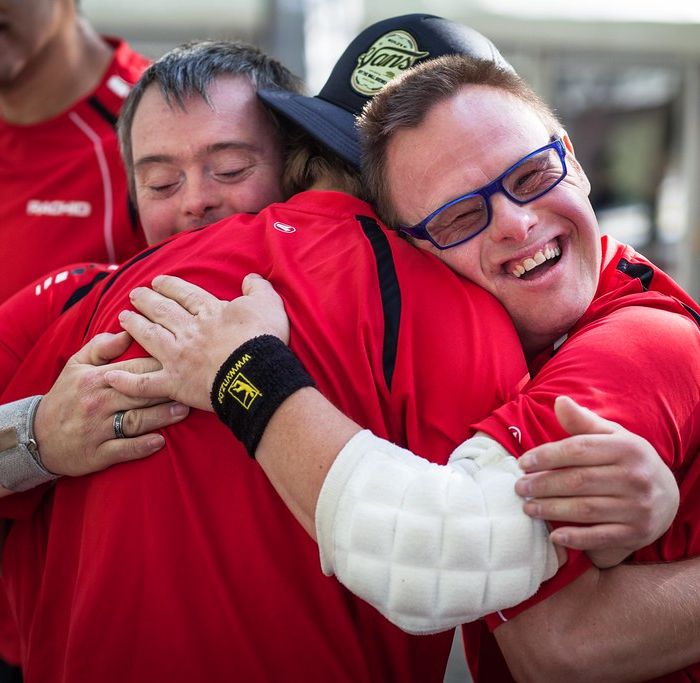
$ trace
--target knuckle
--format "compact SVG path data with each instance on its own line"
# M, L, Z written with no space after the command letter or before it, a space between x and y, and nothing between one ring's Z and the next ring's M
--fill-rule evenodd
M150 322L145 322L138 330L139 337L142 347L144 342L146 343L153 341L157 336L157 328L155 324Z
M638 466L626 470L623 474L627 479L635 494L641 502L648 504L650 499L653 495L655 485L655 481L648 470L642 466Z
M102 411L104 404L104 397L102 393L91 390L83 392L79 395L79 402L82 412L88 415L94 415L98 414Z
M160 365L159 361L154 358L149 356L141 359L140 368L141 373L154 371L160 369L161 365Z
M91 369L87 369L77 375L75 381L77 390L82 393L85 392L91 392L96 385L98 373ZM99 376L101 379L101 372Z
M137 392L143 393L147 392L149 385L149 378L144 375L138 375L133 378L134 386Z
M188 291L184 296L183 301L185 305L185 308L189 309L193 307L198 307L200 304L199 298L196 292Z
M589 438L584 435L579 435L569 440L568 447L569 455L578 460L582 458L591 447Z
M169 300L158 300L153 307L155 315L159 317L168 317L170 314L170 304Z
M133 436L139 434L142 426L142 422L141 411L137 409L133 409L125 412L122 427L122 431L128 436Z
M563 477L563 483L568 491L574 494L583 490L590 479L591 473L578 468L572 470L567 472Z
M592 499L586 498L576 500L573 504L574 514L582 521L589 521L595 518L599 508Z

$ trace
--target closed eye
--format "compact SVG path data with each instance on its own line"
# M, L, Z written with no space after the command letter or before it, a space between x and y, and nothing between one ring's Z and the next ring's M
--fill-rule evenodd
M469 210L462 210L458 214L448 209L428 224L427 228L433 238L440 244L447 244L464 238L481 228L485 220L485 213L483 205L475 206ZM469 208L458 204L454 206L464 209Z
M244 166L246 167L217 171L213 174L216 178L224 182L228 182L232 181L235 182L240 180L247 176L248 172L251 170L252 166Z
M176 183L166 183L168 184L152 185L148 186L150 190L158 192L165 192L175 187Z

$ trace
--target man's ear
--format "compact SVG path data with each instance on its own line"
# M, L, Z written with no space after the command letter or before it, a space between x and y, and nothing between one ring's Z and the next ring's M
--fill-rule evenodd
M575 156L574 148L570 138L566 131L562 131L560 136L566 148L567 152L573 156Z
M591 188L590 183L583 169L576 158L573 145L567 131L562 131L560 136L567 152L567 163L573 168L580 179L585 190L586 194L590 194Z

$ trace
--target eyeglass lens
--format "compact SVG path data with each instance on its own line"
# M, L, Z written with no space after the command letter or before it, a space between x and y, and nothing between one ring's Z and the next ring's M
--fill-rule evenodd
M490 208L487 203L491 194L502 190L512 201L523 204L533 200L544 194L557 184L564 174L563 164L556 149L549 148L524 159L501 178L478 191L446 207L431 219L426 228L433 240L441 246L446 246L469 238L485 228L490 220Z

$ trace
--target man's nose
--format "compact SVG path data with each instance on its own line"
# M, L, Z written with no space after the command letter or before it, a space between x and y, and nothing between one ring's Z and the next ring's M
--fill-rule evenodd
M491 239L495 241L510 240L518 242L524 241L532 228L537 222L537 215L531 208L530 204L520 205L511 200L501 191L491 197L492 220L488 230Z
M210 212L218 208L221 204L221 199L214 184L207 181L206 178L194 178L187 181L183 196L182 210L184 214L200 218L204 217Z

